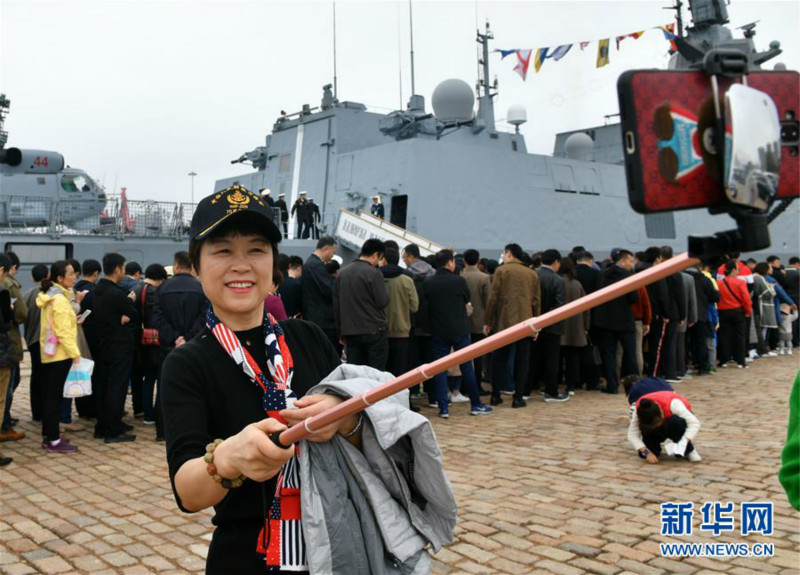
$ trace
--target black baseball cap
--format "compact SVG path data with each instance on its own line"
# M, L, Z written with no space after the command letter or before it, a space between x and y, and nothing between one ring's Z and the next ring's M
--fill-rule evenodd
M201 200L193 216L190 227L190 238L194 240L203 240L224 222L234 218L250 217L262 225L265 235L273 245L279 243L283 236L273 221L272 209L263 201L259 195L238 184L219 191Z

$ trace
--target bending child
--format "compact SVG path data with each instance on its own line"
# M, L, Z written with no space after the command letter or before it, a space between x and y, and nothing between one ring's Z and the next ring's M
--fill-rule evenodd
M691 411L691 405L687 399L672 391L660 391L645 395L636 402L636 408L631 418L628 431L628 440L638 452L639 456L652 464L657 464L662 451L662 444L669 439L671 443L666 445L664 449L668 455L684 457L693 462L702 460L692 442L700 429L701 424Z
M648 394L661 391L674 391L673 387L663 379L633 374L634 375L625 376L622 380L622 384L628 401L631 407L631 412L635 411L635 405L640 398Z

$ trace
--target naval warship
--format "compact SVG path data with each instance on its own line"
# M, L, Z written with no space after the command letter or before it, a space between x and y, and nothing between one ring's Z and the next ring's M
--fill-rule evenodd
M236 183L255 191L270 189L272 198L284 193L290 208L303 191L316 199L320 212L319 232L336 236L345 258L355 254L366 237L392 238L402 245L414 241L428 254L445 245L460 250L473 247L488 256L498 255L505 244L514 241L529 250L553 247L566 251L576 244L585 245L601 258L617 246L640 250L656 243L684 251L689 234L710 234L732 226L727 216L711 216L706 209L639 215L629 206L620 126L612 124L557 134L553 155L530 154L518 127L526 121L525 108L513 106L506 117L514 132L498 130L495 118L496 83L490 83L491 32L488 25L478 32L480 76L474 90L463 80L447 79L434 90L429 111L424 96L412 94L405 109L383 114L369 111L363 103L339 99L330 85L324 86L320 106L303 105L298 113L279 115L264 143L231 162L251 165L249 172L216 181L215 192ZM6 134L0 133L0 236L4 249L14 249L27 266L67 257L99 259L107 251L117 251L131 261L170 263L172 252L186 248L193 204L113 198L85 172L66 167L59 153L5 147ZM734 38L729 28L726 3L721 0L692 0L689 5L693 22L684 32L678 8L678 49L669 62L670 69L690 69L711 48L737 48L747 53L753 70L781 53L779 42L772 42L767 52L756 51L753 25L744 26L744 38ZM784 257L800 253L800 205L783 203L773 206L770 251ZM314 248L315 240L296 238L296 223L291 215L282 252L306 257ZM371 197L378 195L385 207L385 221L369 216ZM9 102L3 98L0 102L0 131Z
M529 249L557 248L565 252L577 244L589 246L596 255L605 256L616 246L640 251L651 245L670 245L682 251L690 234L710 234L731 227L731 219L710 216L707 209L639 215L629 206L620 125L614 124L557 134L553 156L528 153L518 126L526 121L525 109L516 105L509 109L506 122L516 127L513 133L498 130L495 120L496 85L490 84L490 31L476 33L482 54L479 63L482 72L474 93L465 81L450 79L438 85L431 96L432 112L427 109L424 96L412 95L406 109L384 114L369 112L361 102L338 101L328 84L317 109L305 104L298 113L279 116L264 144L234 160L252 164L256 171L217 181L216 190L238 183L253 190L268 189L286 194L288 205L293 205L302 190L317 198L323 216L322 227L354 250L366 234L383 235L364 228L352 238L346 233L353 223L347 214L368 210L372 196L380 196L390 224L459 250L474 248L487 255L498 254L503 245L513 241ZM727 3L721 0L694 0L689 3L693 22L684 35L679 17L678 51L670 58L669 69L689 69L712 48L735 48L747 53L753 70L781 53L779 43L773 41L767 51L757 52L753 39L755 24L744 27L744 37L736 40L728 27ZM770 228L773 252L786 255L798 253L800 205L780 205Z

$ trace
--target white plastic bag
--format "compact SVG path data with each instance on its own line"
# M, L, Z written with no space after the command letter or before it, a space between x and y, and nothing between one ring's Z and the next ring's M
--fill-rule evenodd
M91 376L94 368L94 361L81 357L79 364L73 363L65 381L63 391L63 397L68 398L74 398L87 396L92 394Z

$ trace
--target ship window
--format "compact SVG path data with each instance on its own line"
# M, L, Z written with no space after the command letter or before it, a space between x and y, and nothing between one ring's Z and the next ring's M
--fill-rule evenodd
M65 244L49 243L45 244L33 243L12 243L10 242L5 244L5 252L12 251L27 265L45 264L49 266L52 262L72 258L73 254L72 244Z
M280 155L279 166L279 172L287 172L291 170L291 154L286 154L281 156Z
M661 213L653 213L644 215L646 236L651 239L676 239L675 221L673 212L663 212Z
M82 175L64 175L61 180L61 186L63 190L67 192L90 191L89 179Z
M517 142L512 140L511 144L512 146L512 151L516 152L518 149Z
M574 174L572 168L566 165L554 164L552 167L552 173L555 191L572 192L576 191L574 185Z
M45 185L46 183L46 179L43 177L37 177L37 185Z

